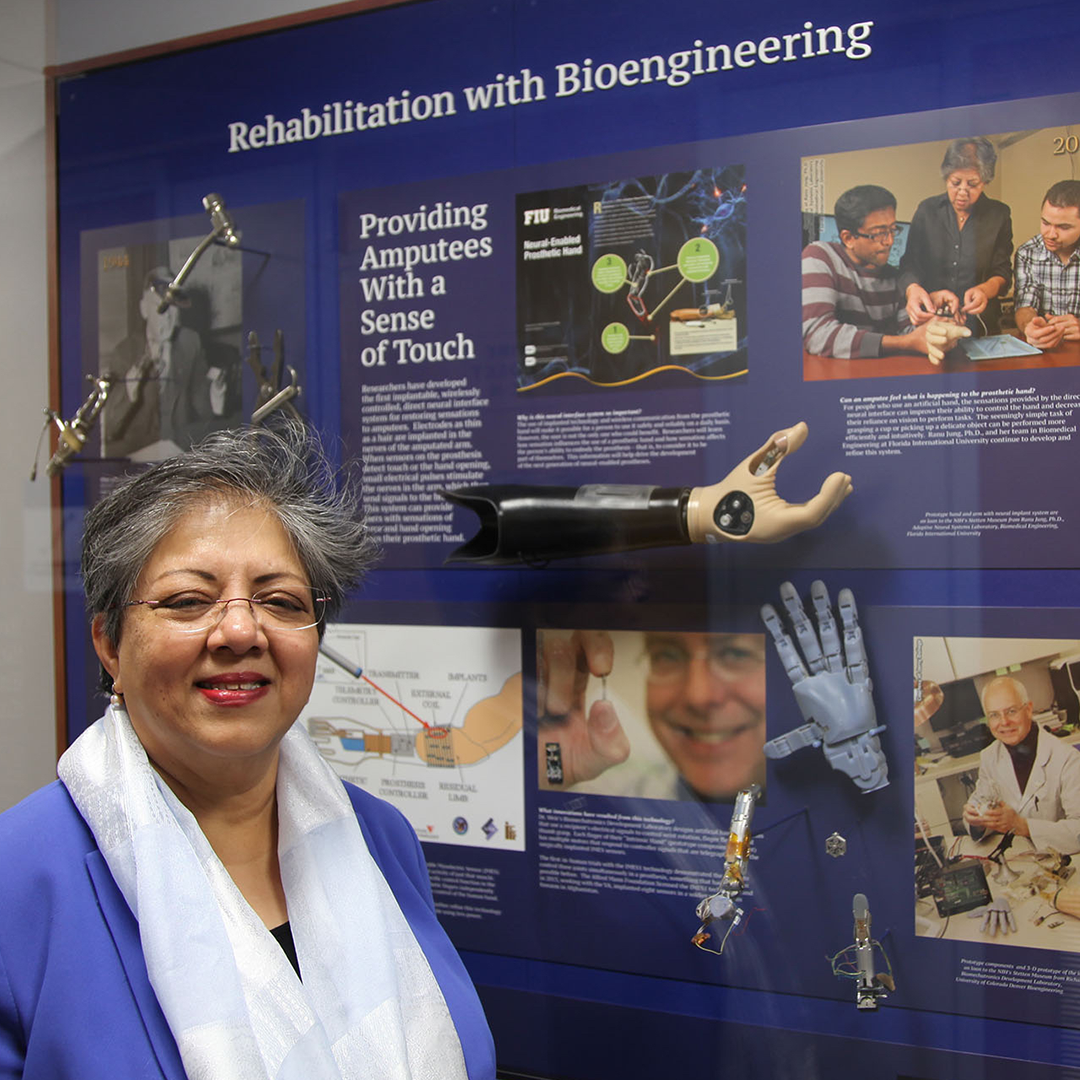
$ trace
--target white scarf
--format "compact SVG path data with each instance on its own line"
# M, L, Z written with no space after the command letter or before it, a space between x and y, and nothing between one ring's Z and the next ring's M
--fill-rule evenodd
M467 1080L463 1054L446 1002L427 960L367 846L344 788L298 723L281 742L277 792L280 867L292 931L303 976L302 984L281 948L240 893L194 819L152 768L124 710L113 705L60 759L58 773L95 838L113 876L138 921L149 978L176 1041L189 1080Z

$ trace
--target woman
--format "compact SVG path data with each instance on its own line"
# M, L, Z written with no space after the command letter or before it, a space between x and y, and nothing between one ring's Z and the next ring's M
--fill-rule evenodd
M395 809L337 779L296 720L312 688L320 635L374 554L350 491L337 489L331 468L302 428L294 424L277 432L255 429L217 433L189 453L161 463L119 487L86 515L82 566L95 647L112 701L107 711L61 758L57 781L0 817L0 1078L105 1080L117 1077L261 1078L493 1078L493 1045L477 998L458 956L436 921L423 858L413 830Z
M955 139L947 149L940 168L946 185L945 193L923 200L916 210L900 265L900 288L905 292L907 313L914 327L930 321L944 303L959 323L965 323L976 333L997 334L1000 315L999 297L1007 291L1011 282L1012 232L1010 207L983 194L984 186L993 179L997 154L988 138Z

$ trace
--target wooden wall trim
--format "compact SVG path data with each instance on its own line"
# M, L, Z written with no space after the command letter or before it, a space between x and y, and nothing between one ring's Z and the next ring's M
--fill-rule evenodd
M46 229L48 348L48 398L50 407L59 411L62 405L60 362L58 217L57 194L57 81L53 77L45 80ZM60 480L41 478L50 485L51 554L55 716L57 758L66 749L68 700L66 680L65 587L63 533L63 515ZM55 441L55 434L49 439L48 454L52 453Z

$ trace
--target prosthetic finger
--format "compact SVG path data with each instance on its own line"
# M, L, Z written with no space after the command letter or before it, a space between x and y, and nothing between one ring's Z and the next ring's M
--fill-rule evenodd
M721 542L726 540L774 543L823 522L851 491L851 479L847 474L835 473L827 478L818 494L805 504L790 504L776 494L776 473L784 458L798 449L807 438L808 428L803 421L793 427L775 432L765 444L739 464L719 484L691 489L687 505L687 530L691 542Z
M818 631L825 660L825 667L832 672L837 672L843 669L840 638L827 589L822 581L816 580L811 585L811 597L814 605Z
M844 631L844 649L849 679L854 683L869 681L869 668L865 652L861 628L858 623L856 604L851 590L846 588L841 590L838 596L838 604Z
M800 657L791 640L784 630L780 616L770 604L764 604L761 610L763 620L773 639L778 654L793 685L807 677L807 672Z
M778 759L786 757L799 750L807 747L820 745L823 738L823 732L819 725L811 722L800 726L772 739L765 743L764 752L766 757L772 759Z
M783 582L780 587L780 595L787 611L794 631L806 661L806 665L811 675L823 670L825 665L817 635L806 613L796 589L790 582Z

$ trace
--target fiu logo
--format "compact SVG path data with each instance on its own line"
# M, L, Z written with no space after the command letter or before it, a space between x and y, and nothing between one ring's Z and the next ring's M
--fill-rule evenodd
M550 222L551 218L551 207L524 211L524 225L542 224Z

